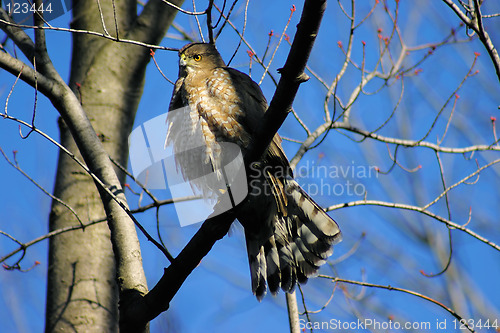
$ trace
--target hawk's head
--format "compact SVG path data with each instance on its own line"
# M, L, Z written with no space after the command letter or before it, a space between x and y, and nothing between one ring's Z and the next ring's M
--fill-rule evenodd
M213 44L205 43L191 43L186 45L179 50L179 58L180 56L179 64L181 71L186 69L187 73L200 70L213 69L219 67L224 67L225 64L221 57L219 53Z

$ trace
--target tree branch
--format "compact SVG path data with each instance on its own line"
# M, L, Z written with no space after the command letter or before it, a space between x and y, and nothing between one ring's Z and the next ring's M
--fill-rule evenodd
M20 60L12 57L8 54L0 51L0 67L15 76L20 76L21 81L22 80L34 88L37 84L37 89L45 95L50 95L54 93L55 86L55 82L40 73L35 73L35 70Z
M296 165L314 142L326 131L330 128L335 129L343 129L350 132L361 135L365 138L373 139L381 142L398 145L406 147L422 147L429 148L437 152L456 154L462 154L471 153L477 151L500 151L500 147L494 144L488 145L474 145L461 148L459 147L447 147L427 141L421 141L388 137L352 126L343 122L336 122L332 124L327 122L322 124L313 132L308 137L302 144L295 155L291 160L291 164L292 166Z
M449 6L455 13L465 24L469 26L471 24L471 20L468 18L466 14L461 11L460 7L457 5L451 0L443 0L443 2Z
M342 208L366 205L372 205L376 206L394 208L407 210L414 211L421 213L437 220L447 225L448 227L460 230L464 232L495 249L495 250L500 251L500 245L493 242L478 234L462 225L458 224L447 219L441 216L431 212L421 207L405 204L391 202L387 202L376 200L360 200L358 201L354 201L347 203L339 204L331 206L326 209L328 211L334 210Z
M294 292L290 293L286 293L286 297L288 314L289 321L290 333L300 333L299 315L296 294L295 290Z
M326 7L326 0L306 0L300 21L297 27L297 32L295 36L287 59L283 68L279 70L281 76L275 93L270 103L263 120L263 124L256 133L255 140L249 149L248 153L245 157L245 164L249 166L252 161L258 161L271 142L274 136L286 118L291 109L294 100L300 84L308 80L308 76L304 72L307 62L320 26L322 17Z
M35 49L35 46L33 42L30 37L26 34L24 30L17 25L3 8L0 7L0 27L7 35L19 48L27 58L29 61L33 62Z
M493 63L497 76L500 82L500 57L488 33L486 32L482 23L482 19L479 0L473 0L474 6L474 12L471 8L472 20L451 0L443 0L443 2L451 8L455 13L464 23L468 27L474 31L478 36L482 43L486 49Z
M105 187L97 186L108 218L108 224L111 231L111 237L117 264L117 274L120 278L118 282L120 290L134 289L141 293L147 292L147 285L140 255L140 247L133 221L121 206L128 208L126 200L118 178L106 151L103 147L78 99L56 71L46 51L43 28L35 30L37 65L43 75L37 74L30 68L26 68L22 62L0 51L0 66L16 75L22 70L21 78L34 87L35 81L40 91L46 95L60 114L70 131L89 169ZM116 195L118 202L112 199L108 192ZM40 24L41 17L34 22Z
M325 278L337 283L339 282L367 287L377 288L384 289L391 291L397 291L415 296L430 302L439 306L448 312L460 322L464 324L470 332L475 332L474 328L468 324L468 321L463 319L463 318L450 308L443 304L432 298L417 292L406 289L395 287L389 285L387 286L352 280L345 279L324 275L319 275L320 278Z
M151 1L148 1L141 14L137 19L135 24L131 30L127 35L128 39L140 41L146 44L158 44L161 40L167 27L170 26L180 5L185 1L183 0L176 0L167 2L159 0L155 0Z
M495 68L496 73L500 82L500 57L489 35L485 30L483 25L479 0L474 0L475 13L475 17L476 21L478 34L479 38L485 47L492 61Z
M0 17L0 28L4 30L3 26L9 26L14 27L20 29L32 29L49 30L67 32L74 33L83 34L100 37L106 39L113 41L122 43L135 45L142 46L148 49L176 51L177 49L169 47L164 46L160 46L156 44L150 44L146 43L136 40L128 39L124 39L104 34L106 33L88 30L80 29L65 28L48 26L44 26L40 27L29 25L25 25L11 22Z

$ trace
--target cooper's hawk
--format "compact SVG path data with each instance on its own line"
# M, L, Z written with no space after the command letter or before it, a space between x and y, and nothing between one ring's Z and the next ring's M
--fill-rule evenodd
M199 182L199 172L213 172L220 175L227 160L223 143L237 143L244 157L267 107L267 102L259 86L248 75L226 66L214 45L202 43L191 43L179 50L179 78L176 82L167 117L169 122L166 145L173 145L176 162L186 180L190 181L193 187L208 195L216 196L225 190L209 182ZM281 288L286 292L292 292L297 282L305 283L309 277L315 275L320 267L333 252L332 246L342 238L337 223L322 210L295 181L287 159L282 149L280 136L276 135L259 163L252 165L252 178L248 195L237 211L237 218L244 227L253 291L259 300L266 294L266 280L270 291L274 294ZM187 116L174 115L174 110L187 109ZM186 151L186 146L198 148Z

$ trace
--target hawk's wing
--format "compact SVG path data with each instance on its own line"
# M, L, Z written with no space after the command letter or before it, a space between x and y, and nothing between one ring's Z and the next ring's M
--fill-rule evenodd
M261 126L264 114L268 107L266 99L259 85L246 74L232 68L226 68L232 80L240 99L240 107L245 108L245 116L242 120L242 123L251 136L255 135L256 130ZM288 160L281 146L281 137L276 133L267 151L263 158L265 162L271 165L284 167L291 176L292 174Z

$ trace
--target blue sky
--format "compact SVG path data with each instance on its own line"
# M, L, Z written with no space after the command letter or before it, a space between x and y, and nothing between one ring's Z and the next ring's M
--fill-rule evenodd
M344 241L335 248L334 260L350 255L332 268L326 267L321 272L345 278L411 289L435 297L448 306L452 300L446 296L455 286L446 274L432 279L423 276L418 272L437 273L443 266L417 235L436 237L430 242L437 248L448 249L447 230L445 226L418 213L373 206L361 206L333 211L331 215L337 220L344 234ZM417 140L425 135L437 113L468 71L477 51L480 55L475 68L480 72L466 81L460 90L451 125L442 144L453 148L474 144L490 144L493 140L491 117L499 118L500 86L484 47L475 39L469 43L459 43L437 49L434 55L420 65L421 74L405 79L404 94L395 116L378 134ZM188 279L172 302L170 310L152 322L152 332L162 332L169 324L183 332L217 331L226 332L286 331L288 325L283 292L258 304L251 292L249 272L241 227L235 226L230 235L219 242ZM334 186L339 183L345 191L348 180L368 190L367 199L422 205L431 201L443 191L436 157L432 150L398 148L398 161L409 170L421 166L418 171L410 173L397 166L387 175L380 174L363 177L316 177L313 167L364 168L377 167L386 172L392 165L386 145L367 140L358 144L349 138L360 138L346 132L331 131L321 146L307 153L297 166L313 170L300 176L299 181L306 189L323 188L314 198L323 206L364 199L362 194L333 193ZM47 263L47 241L30 247L21 264L24 269L41 262L29 272L0 270L0 319L5 332L39 332L43 330ZM321 313L310 315L317 322L334 319L351 322L361 318L376 318L387 321L377 309L386 307L394 310L393 315L401 320L430 322L447 321L447 331L454 331L452 315L434 305L406 294L377 289L364 289L347 286L350 296L361 294L365 299L356 301L337 289L332 302ZM25 242L47 233L51 199L0 158L1 181L0 202L0 229ZM484 171L474 184L460 186L450 192L452 222L466 224L471 208L472 218L468 227L499 245L500 241L498 190L500 168L496 166ZM471 287L475 287L485 295L486 307L500 320L500 300L498 251L459 231L453 231L453 261L449 271L458 270ZM52 190L58 153L54 146L34 133L26 141L20 138L18 124L0 118L0 146L12 161L15 150L17 162L34 179L48 191ZM402 1L400 26L407 45L414 45L442 40L459 22L445 5L428 2L411 5ZM340 69L344 58L337 42L347 45L348 25L336 2L330 1L309 65L327 82L331 82ZM290 2L280 1L272 3L254 2L249 7L246 37L260 56L264 51L270 29L280 34L288 19ZM352 124L371 131L384 122L397 104L401 87L399 82L392 82L378 94L360 96L352 108ZM172 85L164 80L151 63L148 68L146 85L136 118L136 126L167 111ZM315 78L301 86L293 107L311 130L321 124L326 89ZM358 65L362 58L362 40L367 44L366 67L371 69L377 60L377 28L387 37L391 27L378 11L376 19L369 20L357 30L352 57ZM173 206L160 209L160 224L163 238L172 253L177 254L197 230L198 224L180 228ZM468 161L461 155L441 155L447 186L451 185L476 170L476 161L481 165L498 158L498 152L477 153ZM71 35L50 30L47 34L49 53L62 78L68 79L71 53ZM33 111L34 92L24 83L18 82L9 99L8 113L29 122ZM141 237L144 264L150 288L156 283L168 263L161 253ZM36 126L53 137L58 138L57 113L45 97L38 96ZM304 287L310 309L319 309L331 296L332 282L315 278ZM156 60L171 80L177 77L177 53L156 52ZM360 78L359 71L350 66L336 93L345 101ZM229 26L218 40L218 47L224 59L228 60L238 42ZM291 114L279 132L285 138L304 141L305 133ZM451 109L451 103L445 110L427 140L433 143L443 135ZM0 99L3 106L16 78L1 70L0 75ZM467 318L481 319L474 310L474 300L465 298L457 312ZM231 65L245 72L249 70L249 58L243 45ZM276 70L283 64L289 47L282 44L269 71L277 77ZM137 215L140 222L155 235L155 214L151 211ZM0 255L8 253L17 246L0 234ZM177 21L189 31L196 31L192 18L179 15ZM299 18L302 4L296 3L298 10L292 18L288 32L292 37ZM500 46L499 24L493 19L490 27L493 40ZM407 64L412 65L430 49L426 48L408 55ZM293 157L300 145L285 140L284 147L288 156ZM274 92L272 81L266 78L261 86L269 100ZM50 22L55 26L67 27L71 17L67 14ZM442 199L431 209L435 213L447 217L447 210ZM374 92L384 84L379 80L366 86L366 92ZM166 38L161 45L180 47L184 42ZM263 71L253 62L252 77L259 80ZM243 26L242 8L237 6L236 25ZM370 6L359 4L358 18L369 12ZM169 191L154 190L160 199L169 197ZM130 206L136 207L138 198L129 193ZM451 293L460 298L464 284ZM464 30L458 30L456 38L465 39ZM350 252L362 237L356 251ZM172 28L168 34L178 35Z

